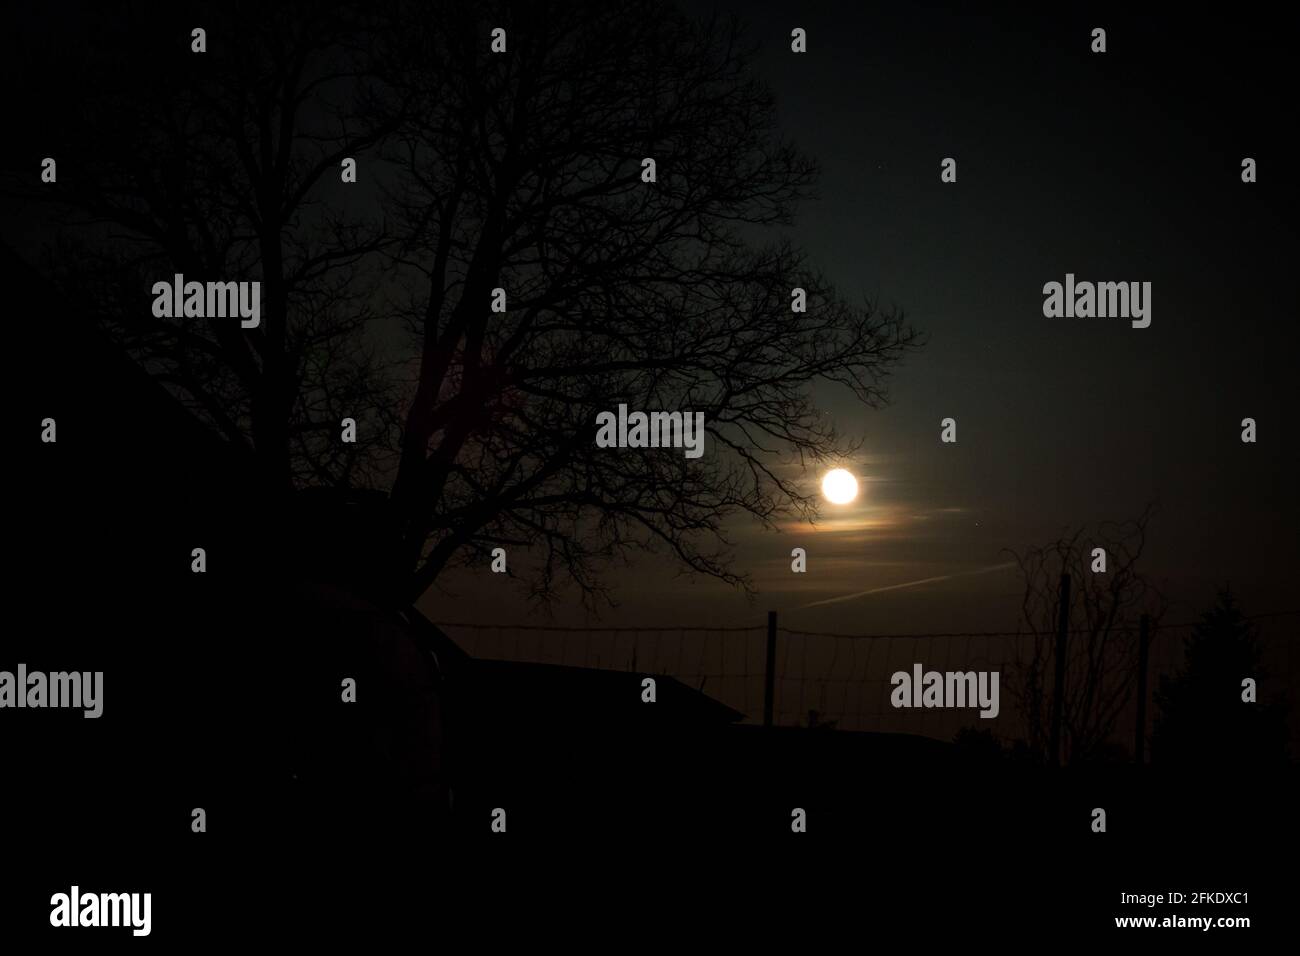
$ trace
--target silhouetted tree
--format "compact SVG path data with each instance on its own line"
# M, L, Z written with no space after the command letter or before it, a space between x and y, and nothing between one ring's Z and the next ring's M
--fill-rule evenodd
M495 544L532 552L540 564L534 591L548 597L561 577L578 582L585 599L603 594L596 568L634 549L663 549L691 570L741 584L721 532L729 516L746 513L763 522L816 507L797 480L800 465L851 450L810 396L815 382L843 385L868 407L884 402L886 375L918 339L898 314L847 303L779 232L815 185L815 165L777 135L772 94L750 76L750 53L735 22L690 19L665 2L467 3L333 0L327 3L229 4L144 17L129 10L81 18L91 31L71 56L82 65L60 110L60 182L39 195L60 210L47 265L68 292L79 290L135 357L253 461L268 493L314 485L391 489L373 564L393 569L391 601L413 600L453 561L481 560ZM194 280L262 280L262 326L245 331L234 320L154 319L149 288L177 271ZM687 459L680 449L597 449L595 415L622 403L634 410L704 412L709 442L703 458ZM367 156L358 185L339 187L339 162ZM338 441L341 418L357 419L358 445ZM207 28L208 53L190 53L190 28ZM507 29L507 52L490 52L492 28ZM404 319L409 340L382 326L381 318ZM491 311L493 289L506 290L506 312ZM807 311L791 311L794 288L805 289ZM644 158L656 161L656 182L642 181Z
M46 70L42 146L60 165L57 185L38 184L31 168L21 169L17 197L45 205L49 244L42 266L66 295L78 297L120 344L196 414L251 460L268 491L306 484L363 484L373 480L394 404L374 342L367 338L378 275L367 259L385 241L371 210L345 190L364 189L366 153L389 129L357 109L376 23L361 4L325 2L213 3L170 9L152 5L86 5L55 27L32 31L36 36L56 36L64 48L57 74ZM151 285L178 272L190 280L260 280L261 325L247 331L230 318L155 318ZM345 156L362 161L362 186L342 186L339 165ZM355 417L360 425L355 445L338 441L342 417ZM191 30L205 28L207 52L191 52Z
M1161 676L1155 700L1158 709L1151 742L1152 764L1221 767L1226 763L1257 766L1283 761L1286 756L1287 732L1283 702L1274 700L1243 701L1243 678L1253 678L1259 689L1265 687L1261 664L1257 625L1245 617L1232 591L1224 589L1186 640L1184 664L1175 676Z
M1025 584L1021 620L1031 638L1027 654L1019 642L1014 693L1025 722L1030 750L1046 759L1051 733L1061 573L1069 573L1071 580L1065 692L1062 710L1062 763L1102 759L1110 750L1107 743L1133 695L1141 614L1149 614L1153 631L1165 610L1160 592L1138 570L1151 512L1150 507L1138 519L1124 523L1104 522L1094 527L1081 527L1050 544L1015 554ZM1099 547L1106 551L1106 572L1094 572L1092 550Z
M786 223L814 183L815 166L776 134L772 95L749 75L749 52L735 23L691 20L665 2L413 4L387 54L384 89L397 90L407 114L391 159L404 173L392 192L403 244L394 261L412 290L407 319L420 353L392 497L401 515L411 576L406 596L418 595L454 559L480 560L493 544L533 549L543 564L536 590L545 596L561 572L591 596L601 593L595 564L632 548L663 548L691 570L737 582L720 531L727 516L744 512L766 522L789 508L807 512L814 504L779 466L781 453L813 461L848 450L808 394L814 381L839 382L869 406L884 400L883 378L916 339L898 316L847 304L790 243L766 238L766 228ZM595 415L623 403L633 410L691 410L705 413L709 446L703 459L686 459L680 450L612 451L595 447ZM493 27L507 29L508 53L488 52ZM796 286L807 290L807 313L790 309ZM496 287L508 294L507 312L489 309ZM645 158L656 161L657 182L642 181Z

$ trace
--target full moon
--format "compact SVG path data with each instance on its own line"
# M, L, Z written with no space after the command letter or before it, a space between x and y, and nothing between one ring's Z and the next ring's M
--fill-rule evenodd
M822 480L822 491L827 500L834 504L846 504L851 502L856 498L858 491L858 484L856 479L849 471L842 469L834 469L827 473Z

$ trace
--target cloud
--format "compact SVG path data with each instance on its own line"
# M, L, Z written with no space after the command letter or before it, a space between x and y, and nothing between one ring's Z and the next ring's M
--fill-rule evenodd
M878 593L945 581L953 578L983 574L1014 567L1016 562L1005 562L1000 564L963 572L958 572L930 577L908 582L878 587L809 603L801 606L801 609L843 602Z

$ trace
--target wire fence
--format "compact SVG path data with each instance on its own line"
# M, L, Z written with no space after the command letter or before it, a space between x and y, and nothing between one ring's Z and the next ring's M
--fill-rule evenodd
M963 728L983 729L1004 742L1026 737L1027 724L1017 702L1038 642L1040 655L1044 636L1023 632L974 632L875 634L819 632L777 627L773 681L773 721L774 725L831 728L842 730L909 733L950 740ZM439 626L473 657L631 671L670 676L742 713L749 724L763 721L768 630L766 625L731 627L572 627L439 622ZM999 673L999 713L997 719L980 719L978 708L896 708L891 702L894 673L911 670L916 663L926 671L995 671ZM1162 625L1151 633L1145 722L1149 731L1154 709L1151 703L1162 675L1172 675L1183 665L1183 637L1197 622ZM1294 688L1298 685L1297 656L1287 628L1277 628L1276 640L1263 640L1266 668ZM1137 716L1136 693L1132 693L1117 725L1117 735L1130 744ZM1252 620L1293 616L1296 612L1252 616ZM1066 633L1071 637L1090 633L1079 628Z

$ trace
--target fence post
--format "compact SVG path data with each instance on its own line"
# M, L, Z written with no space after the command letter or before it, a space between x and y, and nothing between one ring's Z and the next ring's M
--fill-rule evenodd
M1143 614L1140 619L1139 653L1137 683L1137 706L1135 734L1135 764L1141 767L1144 763L1148 669L1149 657L1149 615Z
M1060 580L1058 627L1055 654L1055 673L1050 746L1052 766L1060 766L1060 752L1066 669L1066 656L1070 595L1070 574L1062 573Z
M777 619L777 611L768 611L764 700L764 726L770 728L773 724L775 675Z

